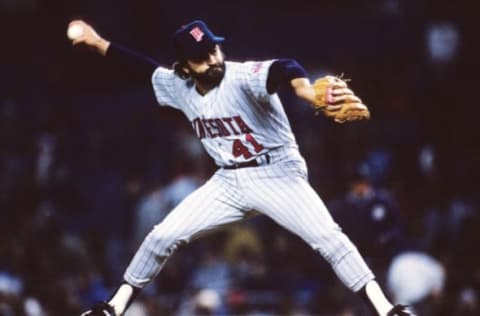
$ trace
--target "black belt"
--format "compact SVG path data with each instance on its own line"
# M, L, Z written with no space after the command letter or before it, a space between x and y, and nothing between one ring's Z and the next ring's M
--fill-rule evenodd
M265 159L264 161L259 163L256 159L249 161L238 163L231 165L222 167L225 169L236 169L250 167L256 167L270 163L270 156L267 154L264 155L259 157L265 157Z

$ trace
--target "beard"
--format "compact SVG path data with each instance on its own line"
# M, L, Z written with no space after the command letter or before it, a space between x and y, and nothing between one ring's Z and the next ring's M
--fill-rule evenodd
M209 66L209 67L206 71L199 73L191 70L190 73L191 77L202 85L211 88L218 86L222 80L225 74L225 64L222 60L222 62L214 65Z

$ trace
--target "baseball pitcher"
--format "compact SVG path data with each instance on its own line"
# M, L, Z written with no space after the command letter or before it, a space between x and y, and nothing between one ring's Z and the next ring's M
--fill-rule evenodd
M204 233L243 219L254 212L265 214L280 225L299 236L328 261L343 284L360 295L378 316L413 315L404 305L393 306L386 298L372 273L353 244L334 221L320 198L308 183L306 163L300 153L282 104L276 92L281 85L289 85L298 97L312 104L314 109L339 123L368 119L370 115L369 110L340 77L325 76L311 84L303 67L292 59L278 59L240 62L226 61L222 50L223 37L215 35L203 21L194 21L181 27L174 33L173 42L177 61L171 69L159 65L154 61L124 48L99 36L93 28L82 20L71 21L70 26L82 29L70 37L74 45L85 45L95 50L120 69L131 66L144 73L145 78L152 87L159 105L172 107L183 112L206 150L218 166L218 171L203 185L186 198L160 223L148 234L125 271L123 283L107 302L101 302L81 315L122 315L140 290L153 280L180 244L184 244Z

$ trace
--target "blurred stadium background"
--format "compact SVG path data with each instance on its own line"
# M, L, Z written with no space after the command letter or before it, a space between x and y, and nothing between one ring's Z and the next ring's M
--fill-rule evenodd
M0 315L76 315L99 299L105 299L120 282L124 268L149 229L189 192L202 183L215 170L180 112L156 106L151 88L129 79L129 74L110 67L90 52L72 48L65 35L66 26L73 17L87 20L105 37L152 56L167 66L174 61L169 39L177 26L197 18L205 19L215 32L227 38L224 48L227 58L236 60L293 57L305 66L312 78L329 73L352 78L351 86L372 110L372 121L339 126L313 115L313 111L286 91L280 92L302 151L308 162L311 182L333 214L360 249L393 299L414 305L420 315L479 315L480 265L479 247L479 161L477 85L478 42L474 1L380 0L299 0L291 2L259 0L227 1L108 0L102 1L0 0L0 307ZM361 303L339 284L329 267L300 240L265 218L260 217L194 242L174 255L156 281L144 291L127 315L366 315Z

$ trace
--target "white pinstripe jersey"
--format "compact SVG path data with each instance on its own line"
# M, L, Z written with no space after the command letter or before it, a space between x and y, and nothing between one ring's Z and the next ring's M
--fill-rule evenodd
M252 160L258 156L283 146L298 148L287 117L277 94L268 94L266 84L269 68L274 60L260 62L249 61L243 63L226 61L225 75L220 85L203 96L198 93L192 82L180 79L172 70L161 67L157 68L153 74L152 79L153 86L157 101L161 105L170 106L180 110L185 114L209 155L213 158L219 167Z
M266 90L266 81L271 61L261 62L226 62L226 73L220 85L203 96L199 95L192 84L180 79L170 70L163 68L156 69L153 76L153 84L158 102L178 109L184 112L207 151L220 167L251 160L267 152L271 163L259 168L220 169L203 185L187 197L176 207L147 236L124 274L124 278L128 283L141 288L153 280L163 268L168 258L180 245L190 241L206 232L215 230L248 217L255 211L266 215L304 240L328 261L342 282L356 293L374 277L355 247L334 221L321 199L308 183L306 165L300 154L282 105L276 94L269 95Z

